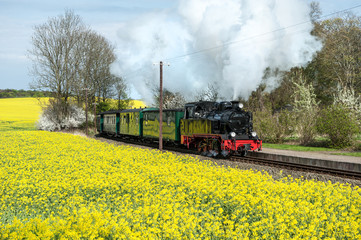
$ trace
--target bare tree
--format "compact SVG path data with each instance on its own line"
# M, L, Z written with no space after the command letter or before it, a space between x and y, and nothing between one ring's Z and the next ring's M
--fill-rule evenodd
M88 31L83 33L84 37L84 41L81 45L79 54L82 55L79 70L79 76L80 80L77 84L73 85L75 94L83 101L86 99L80 97L84 96L82 89L88 89L88 106L96 102L96 96L103 99L104 102L106 98L110 98L115 95L114 90L115 80L110 71L110 64L115 61L114 47L102 36L93 31Z
M168 109L183 108L186 102L186 101L182 94L178 92L172 92L167 89L163 89L163 109ZM159 88L156 88L152 91L154 91L154 97L155 103L154 107L159 107Z
M33 48L29 51L33 66L31 73L33 74L34 80L31 86L33 88L47 90L55 93L55 99L61 99L67 104L71 91L71 87L77 76L77 70L81 57L77 52L77 46L82 37L82 33L86 30L86 28L79 16L75 15L72 11L66 11L65 15L54 18L50 18L47 23L35 26L35 31L32 40Z
M194 96L195 101L217 101L219 97L219 92L218 94L217 86L213 84L209 83L206 89L203 90L196 93L195 98Z
M115 85L116 96L117 100L117 108L119 109L123 109L129 106L129 102L128 94L127 93L128 89L123 79L124 78L113 76Z
M322 14L322 10L321 10L319 2L313 1L310 4L310 15L309 13L312 22L315 24L320 18Z
M77 69L81 58L77 51L79 42L81 42L82 34L86 28L79 16L75 15L72 11L67 10L64 15L49 19L46 23L34 27L34 34L32 38L33 49L29 50L30 58L33 64L31 73L35 78L30 88L52 91L54 95L54 100L49 102L56 115L55 119L63 120L69 116L69 98L71 94L72 85L76 80L78 73Z
M54 93L54 100L49 103L53 105L52 109L57 109L58 115L55 119L65 119L69 114L70 96L75 96L79 106L84 106L84 102L87 100L87 107L91 108L97 97L108 98L115 96L114 88L117 82L110 72L110 64L115 61L114 47L102 36L86 27L79 16L74 14L72 11L68 10L62 15L50 19L45 23L34 27L34 34L32 38L33 47L29 51L29 55L33 63L33 67L31 72L34 78L31 88L36 89L47 90ZM85 88L87 91L87 98L85 100L84 95Z

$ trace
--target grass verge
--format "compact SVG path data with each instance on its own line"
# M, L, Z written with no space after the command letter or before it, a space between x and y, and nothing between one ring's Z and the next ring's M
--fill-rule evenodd
M312 152L319 151L326 152L330 152L330 154L336 155L353 156L357 157L361 157L361 152L357 151L353 152L346 152L348 151L342 152L341 153L339 149L328 148L320 147L314 147L295 145L282 144L262 143L262 146L266 148L278 149L285 150L299 151Z

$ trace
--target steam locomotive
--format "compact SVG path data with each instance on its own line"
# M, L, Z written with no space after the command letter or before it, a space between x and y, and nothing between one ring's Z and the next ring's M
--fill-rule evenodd
M262 142L253 129L252 120L252 113L243 110L242 104L236 101L223 102L200 101L185 104L184 109L169 109L163 110L162 134L165 144L169 143L185 147L189 149L197 149L201 154L214 157L219 156L227 157L233 154L246 155L248 151L262 150ZM159 109L155 108L143 108L139 109L131 109L102 112L97 115L97 129L100 134L112 135L117 138L128 138L139 141L158 141L159 137Z

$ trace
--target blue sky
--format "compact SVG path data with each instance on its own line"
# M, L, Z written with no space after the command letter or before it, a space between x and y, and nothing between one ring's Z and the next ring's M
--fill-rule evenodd
M142 14L164 10L172 11L177 8L177 0L69 0L0 0L0 89L12 88L17 89L29 89L29 84L32 80L28 73L31 64L26 56L27 50L31 48L31 37L33 33L33 26L40 24L45 23L49 17L54 17L64 13L64 9L70 9L82 17L84 23L90 26L90 28L105 36L111 42L115 42L117 29L124 24ZM319 0L323 15L350 8L361 4L361 0ZM353 10L357 14L361 14L361 7Z

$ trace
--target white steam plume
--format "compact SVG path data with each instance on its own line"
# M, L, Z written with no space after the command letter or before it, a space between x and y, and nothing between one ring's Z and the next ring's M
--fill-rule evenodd
M127 23L118 31L117 53L118 61L112 65L113 72L125 78L128 83L133 85L148 104L152 101L152 94L150 86L157 86L159 79L159 67L153 67L152 62L166 61L171 63L171 67L164 67L164 86L171 91L178 91L188 96L207 87L209 83L215 84L219 90L220 95L227 100L231 100L241 96L247 99L252 90L255 90L262 80L266 68L282 70L288 70L292 67L303 65L312 59L313 54L321 48L321 43L310 34L312 27L309 15L309 7L306 0L180 0L177 11L166 11L146 14L135 20Z

